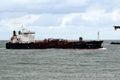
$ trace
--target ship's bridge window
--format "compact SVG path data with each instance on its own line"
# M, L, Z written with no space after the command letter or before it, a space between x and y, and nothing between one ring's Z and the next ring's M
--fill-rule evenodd
M24 34L24 37L28 37L28 34Z

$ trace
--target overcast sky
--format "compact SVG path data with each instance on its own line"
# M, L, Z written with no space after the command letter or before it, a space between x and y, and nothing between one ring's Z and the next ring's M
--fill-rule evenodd
M79 39L77 38L81 36L85 39L97 39L97 32L100 32L100 39L120 39L120 30L115 31L113 28L114 25L120 25L120 0L0 0L0 39L3 40L9 40L12 35L12 31L15 30L17 31L22 28L20 27L23 25L27 28L33 31L35 31L36 35L36 39L53 38L76 39Z

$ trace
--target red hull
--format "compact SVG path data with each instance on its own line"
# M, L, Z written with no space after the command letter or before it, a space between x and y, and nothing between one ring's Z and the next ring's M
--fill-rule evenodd
M102 46L101 46L103 42L104 41L68 41L70 42L66 41L68 42L64 41L49 41L51 42L43 41L38 41L40 42L30 43L9 43L11 42L7 43L6 44L6 48L9 49L46 49L50 48L65 49L93 49L102 48Z

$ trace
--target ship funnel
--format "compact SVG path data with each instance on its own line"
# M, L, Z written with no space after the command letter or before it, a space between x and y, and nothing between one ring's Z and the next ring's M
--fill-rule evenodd
M16 36L16 31L14 29L13 34L13 36Z
M21 33L21 31L18 31L19 36Z
M79 41L83 41L83 38L81 37L79 37Z

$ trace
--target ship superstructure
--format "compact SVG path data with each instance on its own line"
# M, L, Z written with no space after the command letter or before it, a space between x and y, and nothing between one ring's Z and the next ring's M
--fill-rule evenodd
M30 43L35 42L35 32L33 32L24 28L23 27L22 31L18 31L18 35L17 36L16 31L13 31L13 36L11 38L11 42L14 43Z
M120 29L120 26L113 26L115 30ZM120 46L120 41L118 42L111 42L111 44L116 44L114 45L119 44Z

